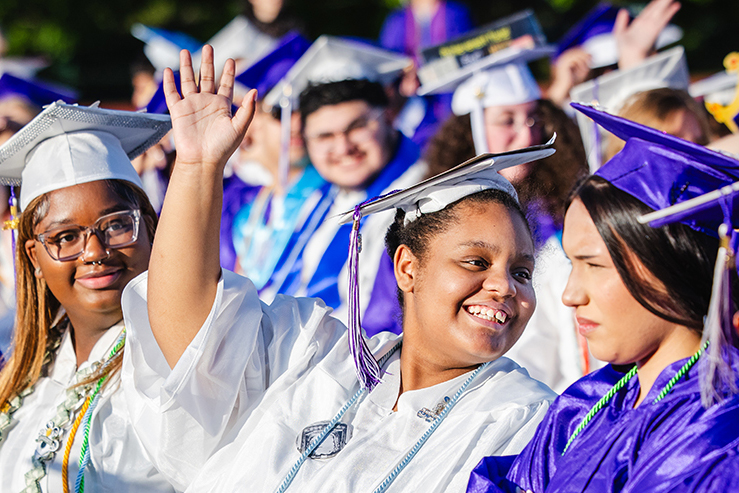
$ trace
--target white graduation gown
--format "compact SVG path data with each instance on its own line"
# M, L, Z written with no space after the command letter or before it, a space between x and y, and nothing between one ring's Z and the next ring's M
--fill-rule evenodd
M343 326L319 300L278 296L270 307L260 302L251 281L224 270L211 313L175 367L170 370L152 335L146 314L146 274L131 282L124 293L123 303L129 337L122 376L133 424L156 465L177 488L194 492L213 491L275 491L300 455L296 443L303 429L320 421L330 420L359 389ZM507 358L500 358L479 374L444 421L388 491L464 491L473 466L485 455L518 453L532 436L555 394ZM399 364L397 351L386 365L385 381L351 408L340 421L354 427L351 440L336 456L326 459L308 459L297 474L289 491L373 491L431 425L416 415L421 408L433 409L445 396L452 396L469 374L426 389L402 393L397 412L392 412L399 390ZM383 332L368 341L375 355L385 355L398 341L397 335Z
M85 491L96 492L170 492L175 491L156 470L146 456L131 426L120 385L119 375L115 375L102 392L99 402L93 412L89 438L91 460L85 471ZM56 413L56 407L64 401L66 389L74 384L74 377L77 370L76 358L69 330L64 335L48 377L41 378L36 384L34 392L24 398L22 406L12 415L17 424L9 431L6 441L0 445L0 491L12 493L21 491L26 487L25 474L33 468L32 459L36 446L36 437ZM63 454L69 434L68 429L64 435L61 447L52 462L47 463L47 475L39 482L44 492L63 492L61 470ZM124 326L120 324L109 329L95 344L87 361L80 368L88 367L92 362L101 360L109 354ZM71 452L68 471L71 492L74 488L83 437L83 427L79 427Z

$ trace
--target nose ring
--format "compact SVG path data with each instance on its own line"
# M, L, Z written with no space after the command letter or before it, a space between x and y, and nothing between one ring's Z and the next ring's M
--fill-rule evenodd
M103 259L90 262L93 265L97 265L99 266L103 264L103 262L109 258L111 253L109 249L106 249L106 257Z

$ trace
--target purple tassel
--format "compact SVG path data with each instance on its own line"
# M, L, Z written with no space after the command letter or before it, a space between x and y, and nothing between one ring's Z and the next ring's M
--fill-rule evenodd
M381 381L381 370L376 360L368 347L362 331L359 301L359 254L361 250L361 235L359 231L361 215L361 204L355 207L352 230L350 240L349 263L349 297L348 302L349 314L349 334L348 338L350 351L353 357L358 380L363 387L370 391Z

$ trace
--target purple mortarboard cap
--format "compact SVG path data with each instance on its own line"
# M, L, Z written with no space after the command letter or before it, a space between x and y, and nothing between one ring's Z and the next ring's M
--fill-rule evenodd
M736 376L732 366L733 353L729 348L737 345L737 335L733 325L733 317L735 313L734 296L732 285L733 272L737 268L735 260L739 245L739 235L736 227L739 223L739 217L735 206L739 192L739 180L717 189L712 189L704 194L639 217L638 221L656 228L677 222L688 224L698 222L716 227L714 236L718 236L720 241L715 264L710 304L706 315L702 334L703 364L699 367L700 385L702 402L706 408L725 398L727 389L732 393L737 393Z
M626 142L622 150L595 172L595 175L602 177L621 190L633 196L655 210L666 208L731 184L739 179L739 161L723 154L668 134L582 104L572 103L573 107L590 118L606 130ZM690 215L679 221L693 229L715 237L725 215L721 207L717 205L703 209L700 214Z
M13 96L19 96L40 107L47 105L60 100L70 104L76 101L76 95L73 91L46 83L33 80L28 80L14 76L8 73L4 73L0 78L0 99Z
M167 67L171 67L176 66L179 62L179 54L182 49L186 49L192 53L196 52L201 48L202 43L184 33L148 26L141 24L134 24L130 30L133 36L145 43L144 52L147 57L159 73Z
M610 4L605 2L601 2L592 9L579 21L569 30L565 34L559 42L557 46L557 57L570 48L582 45L585 41L598 35L610 33L612 32L619 9Z
M277 84L308 49L311 44L308 40L296 32L290 32L280 39L277 47L236 77L237 81L249 88L257 89L260 98L264 98Z
M591 68L606 67L618 63L618 47L612 32L620 8L614 6L606 2L601 2L565 34L558 45L557 57L569 48L580 46L591 55ZM655 43L655 48L660 49L676 42L682 38L683 33L682 29L675 25L669 23L660 33ZM639 5L627 5L625 9L629 11L631 19L635 18L639 10Z

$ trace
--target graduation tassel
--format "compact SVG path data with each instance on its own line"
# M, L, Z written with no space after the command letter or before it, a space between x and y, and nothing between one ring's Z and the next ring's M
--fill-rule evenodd
M733 250L731 230L727 224L722 224L719 228L720 245L714 271L714 279L708 313L704 326L702 340L703 347L707 344L706 359L701 377L701 398L703 405L707 408L725 397L724 391L728 389L731 393L736 393L737 389L731 365L730 353L725 349L731 346L736 338L732 322L733 310L731 299L731 273L735 266L735 254Z
M10 196L8 201L11 219L5 221L2 230L11 230L11 244L13 260L14 276L17 281L16 263L15 261L16 249L16 235L19 225L19 219L17 201L15 193L15 187L11 185L10 188Z
M283 87L282 97L279 102L280 108L281 143L278 166L278 175L279 187L283 194L287 193L289 171L290 169L290 151L292 115L292 86L288 84Z
M361 319L359 301L359 254L361 250L361 234L359 230L361 215L361 204L355 207L353 218L353 223L350 240L349 263L349 295L348 303L349 333L348 338L350 351L354 360L357 377L362 387L370 391L381 381L381 370L376 360L367 345L361 325Z

